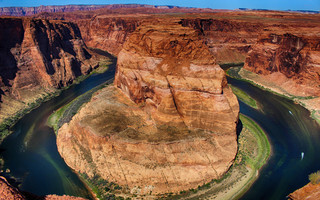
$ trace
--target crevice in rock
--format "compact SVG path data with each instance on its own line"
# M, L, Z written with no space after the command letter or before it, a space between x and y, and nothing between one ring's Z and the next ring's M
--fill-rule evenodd
M168 88L170 89L170 92L172 96L173 102L177 112L181 118L182 120L183 118L183 116L178 107L176 101L174 94L174 90L169 81L166 75L166 80L168 84Z

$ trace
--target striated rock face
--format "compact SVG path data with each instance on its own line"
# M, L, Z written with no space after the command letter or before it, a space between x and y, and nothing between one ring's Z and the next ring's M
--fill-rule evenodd
M192 29L179 25L178 21L169 23L160 21L142 24L137 30L132 33L119 54L115 82L115 87L111 86L99 91L73 118L70 123L62 126L57 137L58 150L68 165L77 171L87 174L91 177L97 175L126 187L131 194L151 195L170 192L176 192L193 188L220 177L227 171L233 162L237 151L236 130L239 108L237 100L228 86L224 71L215 62L209 51L198 32Z
M320 184L313 185L312 183L308 183L307 185L297 190L289 195L288 194L288 199L293 200L316 200L320 199Z
M192 18L181 19L181 24L186 27L189 27L200 31L204 36L206 44L211 52L212 52L218 63L239 63L244 62L246 56L252 45L256 43L258 36L261 32L263 28L263 24L256 21L255 22L245 21L233 21L228 19Z
M44 12L53 13L60 12L64 12L83 11L89 11L99 9L107 6L103 5L64 5L62 6L49 6L29 7L0 7L0 16L28 16L33 15Z
M40 197L32 194L24 194L16 188L10 185L5 178L0 176L0 200L23 200L32 199L55 200L85 200L85 199L77 197L65 196L67 195L62 196L52 195L48 195L44 197Z
M78 24L82 34L82 36L87 45L91 47L107 50L110 53L114 55L118 55L128 35L134 31L140 23L140 19L135 17L131 18L111 17L99 16L95 16L89 20L78 20L77 23Z
M221 132L234 132L238 114L238 103L227 84L224 71L216 64L214 59L200 37L198 32L189 28L184 28L175 24L164 25L160 26L156 24L148 25L141 27L131 35L123 49L118 56L118 66L115 81L115 85L118 87L136 103L144 103L147 110L152 114L154 119L160 124L165 124L170 123L176 126L180 125L195 128L199 128Z
M287 88L292 93L299 96L320 96L320 37L314 35L309 35L305 34L301 36L287 33L282 35L276 34L263 35L253 47L251 52L249 52L244 68L262 75L270 75L270 77L276 77L274 81L281 85L281 76L285 76L287 81L290 79L291 84ZM310 30L311 34L312 34L312 30Z
M88 52L84 43L77 25L71 22L53 21L36 19L20 18L0 18L0 86L2 103L6 103L6 99L13 99L13 101L23 101L28 102L28 99L32 98L40 93L44 91L52 91L52 89L62 87L72 83L75 78L83 74L86 74L91 71L90 60L91 56ZM3 109L3 105L0 112L10 112Z

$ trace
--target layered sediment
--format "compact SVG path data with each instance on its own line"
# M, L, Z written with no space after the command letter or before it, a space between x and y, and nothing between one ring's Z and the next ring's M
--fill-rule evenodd
M8 116L12 116L18 111L26 107L37 99L50 93L61 87L71 84L78 76L89 73L96 64L94 64L92 57L82 39L80 31L76 24L69 22L24 18L0 18L0 95L1 121Z
M29 7L1 7L0 10L0 16L28 16L37 14L45 12L48 13L66 12L83 11L89 11L96 10L107 6L105 5L64 5L62 6L49 6Z
M105 179L116 183L126 188L129 193L141 195L151 195L174 192L190 189L221 177L229 168L232 164L237 151L237 143L236 128L239 110L237 99L228 86L224 71L217 65L209 50L205 45L201 34L197 31L188 27L183 27L176 21L160 21L142 23L129 37L119 55L118 59L115 86L110 86L97 92L87 104L73 118L70 123L62 126L58 133L57 143L59 152L65 160L67 164L78 172L85 173L90 177L97 175Z
M315 35L311 30L309 34L313 34L312 36L305 34L298 33L297 35L288 33L284 34L273 34L263 35L253 47L251 52L247 56L244 68L257 74L265 76L268 79L270 79L286 90L290 93L296 96L320 96L320 47L319 45L320 37Z
M227 19L203 18L186 18L181 20L181 25L188 27L198 30L202 33L205 39L206 44L216 59L217 63L243 63L249 50L251 49L251 46L255 44L259 35L263 30L263 24L258 21L242 21L232 20L225 18Z

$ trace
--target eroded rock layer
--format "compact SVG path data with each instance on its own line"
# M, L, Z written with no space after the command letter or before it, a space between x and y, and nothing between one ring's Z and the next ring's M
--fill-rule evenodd
M72 83L75 78L83 74L88 74L91 70L91 56L81 37L80 31L76 24L69 22L22 18L0 18L0 74L1 108L1 113L7 113L13 115L11 108L16 107L22 108L24 103L31 103L33 98L41 93L47 93L56 88L62 87ZM13 105L14 101L18 104ZM5 108L8 103L8 109Z
M284 87L290 93L299 96L320 96L320 37L315 35L312 26L306 34L297 33L296 35L287 33L285 34L273 34L263 35L253 47L246 60L244 68L249 70L258 74L264 75L279 85Z
M147 22L134 31L125 44L118 58L115 86L111 86L99 91L73 118L70 123L62 126L58 133L57 144L60 153L68 165L77 171L93 176L98 175L105 179L127 187L131 193L142 194L155 194L171 192L176 192L193 188L220 177L227 171L233 162L237 151L236 130L239 108L237 100L228 86L224 71L215 62L209 51L198 32L193 29L181 26L178 22L165 23L161 21L156 21L152 23Z
M226 19L222 19L202 18L186 18L181 20L181 25L189 27L201 31L205 39L206 44L216 59L218 63L239 63L244 62L246 56L252 45L256 43L258 36L263 30L263 24L258 21L243 21L231 20L226 17Z
M162 22L155 22L155 23L139 27L137 31L132 34L123 49L118 56L118 66L115 80L115 84L136 103L144 103L146 111L150 113L158 124L171 124L175 126L185 126L191 128L199 128L221 132L233 132L235 127L238 115L238 103L227 83L224 71L216 64L213 57L196 30L177 25L178 22L164 25L157 25Z

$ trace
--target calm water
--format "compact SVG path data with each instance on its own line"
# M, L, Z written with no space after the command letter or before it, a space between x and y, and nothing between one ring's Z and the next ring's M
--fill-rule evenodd
M291 101L262 90L253 86L248 83L229 78L228 82L240 88L245 91L258 102L261 107L261 111L257 111L240 102L240 112L252 118L266 131L272 146L272 155L266 166L261 170L258 180L254 183L252 187L241 199L251 200L264 199L275 200L280 199L285 199L288 194L308 183L308 175L320 169L320 127L313 119L309 117L310 113L301 106L296 104ZM304 157L301 161L301 153L304 152Z
M245 82L229 79L229 82L245 91L255 99L261 107L261 111L255 110L240 102L240 112L254 119L267 133L272 145L273 153L268 163L260 172L260 176L253 186L241 199L285 199L287 194L304 185L308 182L308 174L320 169L320 159L317 158L320 153L320 128L316 122L309 117L309 112L301 106L297 105L290 101L259 89ZM5 150L1 154L5 161L4 169L10 169L10 174L22 181L20 189L40 195L51 194L65 194L92 198L84 185L73 171L69 169L59 155L56 146L56 139L53 130L45 125L48 116L55 110L80 95L114 76L114 69L103 74L95 74L90 77L78 85L72 86L58 97L51 100L43 104L20 120L13 128L14 133L7 138L3 143L0 148ZM304 152L304 159L301 161L301 152Z
M0 147L2 150L1 155L5 162L4 169L10 169L10 174L22 182L18 188L38 195L55 194L62 195L64 194L84 197L92 199L91 194L73 171L68 167L60 156L57 149L56 142L56 138L53 130L46 125L47 117L55 110L66 104L78 96L97 86L114 77L114 73L115 65L113 64L108 71L102 74L94 74L79 84L71 86L70 88L62 92L60 96L42 104L42 105L25 116L12 128L13 134L6 138Z

